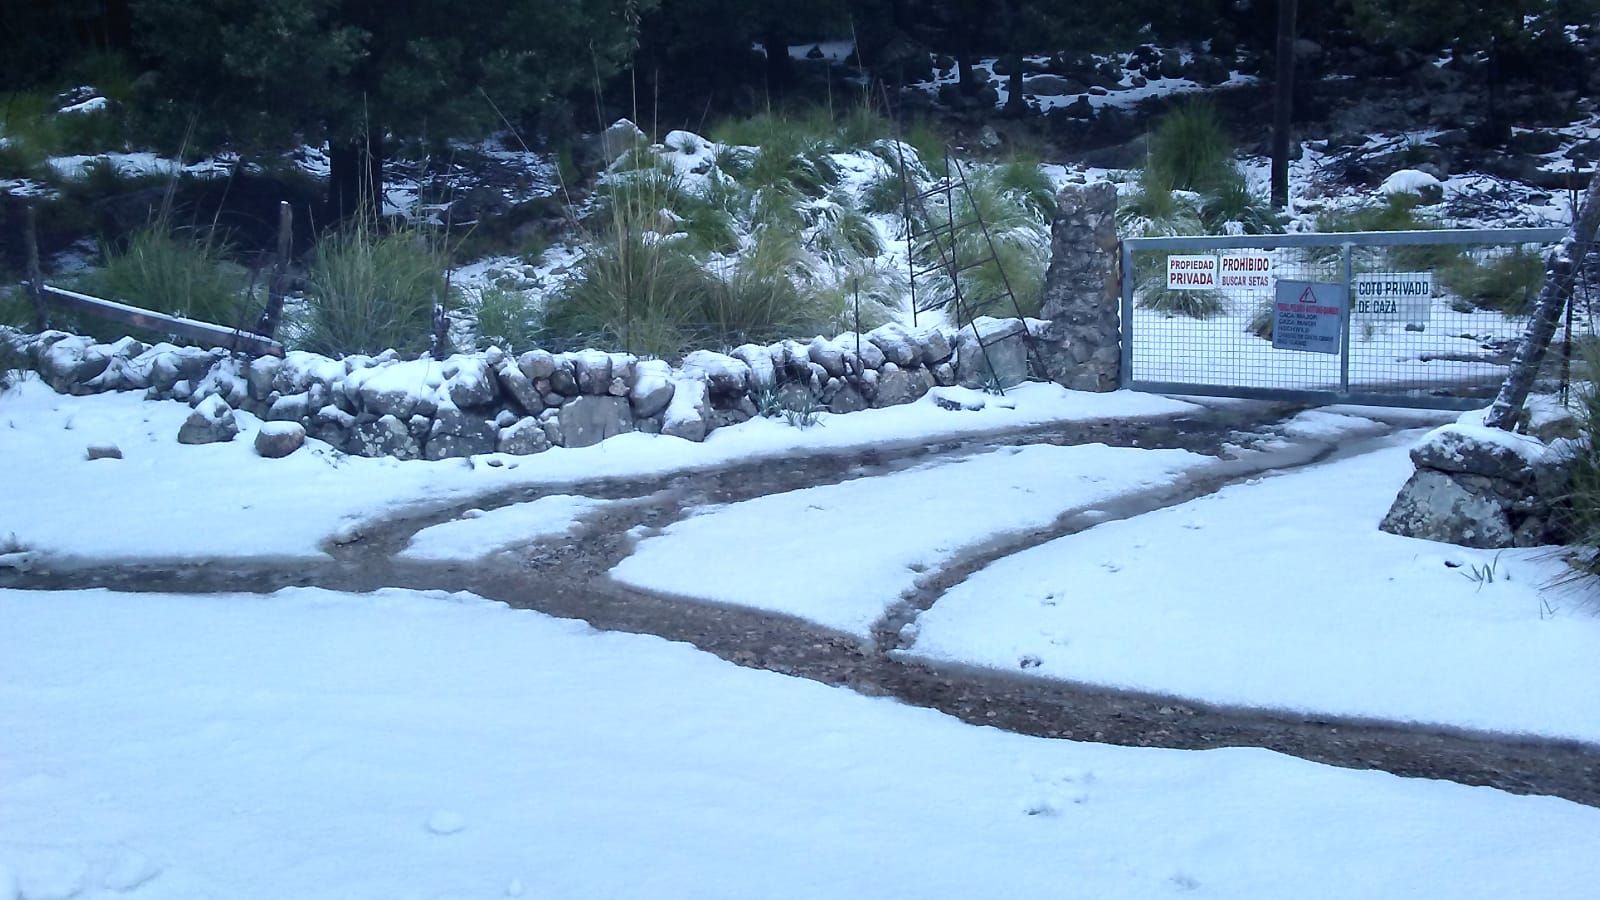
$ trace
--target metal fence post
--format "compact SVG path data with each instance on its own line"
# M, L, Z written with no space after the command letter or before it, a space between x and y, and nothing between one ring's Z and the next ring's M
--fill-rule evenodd
M1350 374L1351 334L1353 295L1353 244L1345 241L1342 245L1342 272L1345 294L1341 315L1340 392L1346 395L1350 394Z
M1128 390L1133 380L1133 334L1134 286L1132 259L1133 254L1131 245L1126 241L1119 241L1119 266L1118 277L1121 299L1120 326L1120 339L1119 388Z

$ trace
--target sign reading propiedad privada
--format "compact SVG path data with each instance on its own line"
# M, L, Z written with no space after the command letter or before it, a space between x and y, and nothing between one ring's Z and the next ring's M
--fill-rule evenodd
M1410 328L1421 330L1427 325L1432 304L1433 282L1432 272L1357 273L1352 280L1352 314L1366 320L1391 321L1403 322Z
M1279 280L1276 285L1273 326L1273 348L1333 354L1340 353L1343 314L1347 293L1345 284Z
M1218 258L1214 255L1168 255L1167 260L1167 290L1215 290L1218 285Z

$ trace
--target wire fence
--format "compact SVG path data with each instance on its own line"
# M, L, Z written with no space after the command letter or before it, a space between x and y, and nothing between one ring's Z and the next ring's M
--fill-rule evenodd
M1232 396L1465 408L1481 404L1501 383L1543 283L1545 253L1567 233L1563 228L1241 236L1133 238L1123 241L1123 384L1136 389ZM1594 266L1584 266L1573 295L1572 330L1580 336L1595 334L1600 295Z

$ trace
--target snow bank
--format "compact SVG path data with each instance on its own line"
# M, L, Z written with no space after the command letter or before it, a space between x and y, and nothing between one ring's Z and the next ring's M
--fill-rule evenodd
M22 896L95 896L137 888L134 896L268 900L289 897L850 897L869 892L889 898L1028 896L1163 896L1189 890L1230 898L1282 898L1286 887L1322 896L1577 897L1600 879L1599 810L1559 800L1318 765L1252 748L1190 753L1037 739L964 725L942 714L727 663L655 637L607 633L461 596L292 590L264 597L0 592L0 733L7 735L0 777L0 886L8 872Z
M1594 661L1600 654L1600 622L1582 595L1549 587L1565 567L1545 551L1477 551L1384 534L1376 525L1412 469L1404 436L1378 451L1244 485L1129 521L1108 523L1010 557L970 577L920 617L912 656L986 666L1020 674L1171 694L1214 703L1289 709L1315 715L1369 716L1430 724L1600 741L1600 692L1594 690Z

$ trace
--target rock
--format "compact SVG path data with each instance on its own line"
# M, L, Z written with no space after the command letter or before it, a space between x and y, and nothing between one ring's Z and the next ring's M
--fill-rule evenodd
M1028 351L1026 326L1021 320L980 317L957 333L957 379L959 384L970 388L1009 387L1026 380L1028 375Z
M648 145L648 138L633 122L624 118L616 121L600 135L600 149L605 163L607 167L635 148Z
M866 337L882 354L886 362L892 363L903 369L918 365L921 360L921 348L909 330L901 323L889 323L867 333Z
M110 362L111 354L109 347L96 344L92 338L80 336L68 336L54 342L39 354L35 368L43 380L59 393L70 393L74 387L95 378L105 371ZM170 382L163 390L171 388Z
M497 380L503 393L513 399L523 410L532 415L542 412L545 407L542 396L536 389L532 380L521 367L519 363L507 357L501 360L494 369Z
M557 359L556 367L549 378L553 392L564 397L575 397L580 393L574 371L573 363L565 357Z
M612 376L612 360L609 354L598 350L584 350L566 355L570 362L578 393L589 395L600 395L607 394Z
M445 379L444 386L446 394L455 406L463 408L486 406L494 402L498 395L496 378L483 357L474 355L457 355L445 361L442 370Z
M921 360L924 366L935 366L950 359L953 353L953 348L944 332L936 328L929 327L914 332L910 336L921 347Z
M886 354L865 336L854 333L844 333L834 339L833 344L844 349L849 354L853 354L859 361L863 370L880 368L887 359Z
M1380 525L1381 530L1399 535L1478 548L1499 548L1513 546L1514 534L1506 511L1497 499L1470 491L1446 473L1429 469L1419 469L1405 484Z
M813 339L807 348L807 354L810 361L820 366L831 377L842 377L848 372L843 353L841 349L820 336Z
M673 396L674 384L671 378L671 367L663 360L649 360L638 363L635 383L629 394L629 399L635 418L653 418L666 410Z
M826 405L829 412L836 413L848 413L860 411L868 408L869 404L858 389L854 386L846 383L830 397Z
M511 425L500 429L496 443L496 452L516 455L529 455L541 452L549 448L550 444L542 423L535 417L529 416Z
M310 403L308 393L297 393L278 397L272 402L263 418L269 421L302 421L314 407Z
M633 430L633 418L628 400L618 397L585 395L568 401L559 410L559 428L566 448L578 448L592 446L607 438Z
M355 424L355 416L334 405L328 405L318 410L311 418L307 424L308 435L338 448L345 448L350 441L350 432Z
M674 393L664 416L661 433L696 442L703 441L711 427L711 406L707 383L697 378L681 378L676 381Z
M391 414L379 418L356 422L350 430L350 436L345 448L349 454L365 457L393 457L403 460L418 459L421 455L421 446L404 421Z
M459 407L447 404L439 407L428 431L424 448L424 458L431 460L465 457L493 452L496 447L498 432L494 425L481 417L463 412Z
M231 441L239 431L232 408L217 394L200 401L179 430L178 441L184 444L202 444Z
M777 384L777 372L771 348L756 344L744 344L732 351L731 356L748 367L751 374L751 387L755 389L772 388Z
M107 459L123 459L123 453L116 444L94 444L87 447L86 455L88 460Z
M1043 74L1025 78L1023 84L1024 92L1031 95L1048 97L1080 94L1087 90L1087 86L1073 79L1054 74Z
M250 397L258 401L266 401L273 390L273 383L284 362L281 358L269 356L251 358L245 365L243 374Z
M254 441L255 450L259 456L273 459L286 457L300 448L304 443L307 436L306 429L297 422L279 422L265 422L257 432Z
M1183 59L1180 51L1170 48L1162 51L1157 68L1160 77L1164 78L1175 79L1183 77Z
M902 369L892 363L887 363L881 371L873 404L876 408L902 404L914 401L926 394L933 386L932 376L927 369L919 367L911 370Z
M1413 463L1420 469L1434 469L1442 472L1478 475L1516 485L1530 485L1534 483L1536 466L1544 460L1545 447L1531 438L1493 429L1453 424L1438 428L1429 433L1409 452Z
M1404 194L1417 197L1425 204L1439 203L1444 197L1444 189L1440 179L1427 172L1412 168L1397 170L1385 179L1379 189L1380 193L1387 197Z
M752 379L750 366L737 358L705 350L698 350L687 354L680 369L686 377L704 379L711 397L720 405L727 406L748 391Z
M517 367L532 381L549 380L557 369L557 362L554 356L546 350L531 350L520 355L517 359Z

